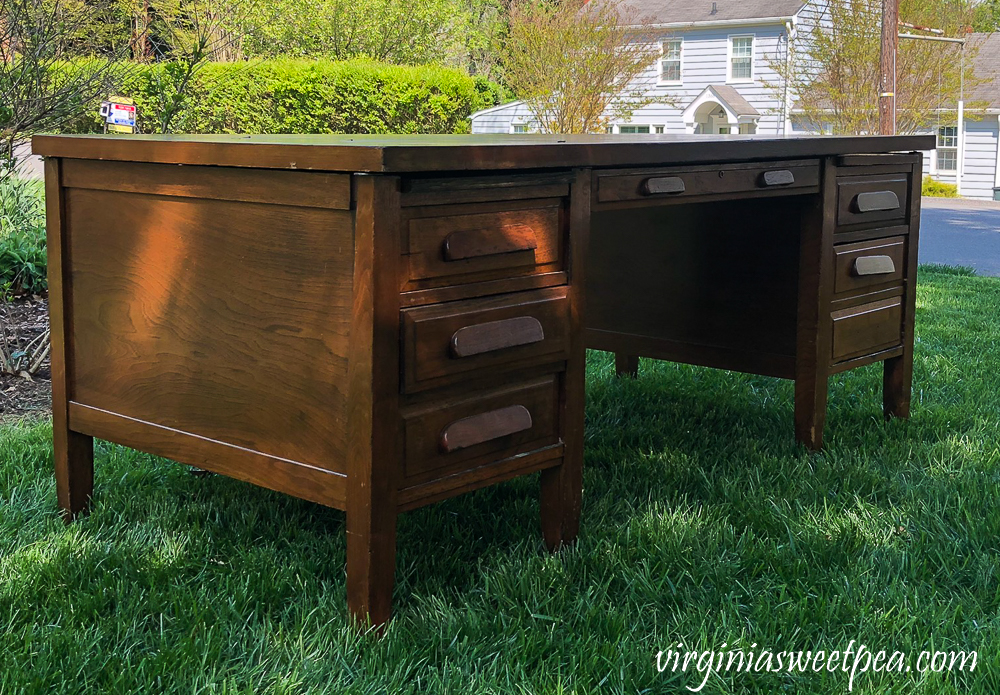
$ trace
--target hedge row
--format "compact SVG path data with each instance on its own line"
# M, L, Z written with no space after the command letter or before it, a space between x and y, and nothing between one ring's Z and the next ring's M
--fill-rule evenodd
M509 97L502 86L480 78L474 78L458 70L437 66L397 66L362 60L341 61L281 59L271 61L209 64L197 71L182 108L169 130L179 133L468 133L470 113L501 103ZM131 67L119 92L136 100L142 132L159 132L158 120L166 101L171 98L178 66L166 63ZM100 132L102 125L95 106L63 130L67 132Z

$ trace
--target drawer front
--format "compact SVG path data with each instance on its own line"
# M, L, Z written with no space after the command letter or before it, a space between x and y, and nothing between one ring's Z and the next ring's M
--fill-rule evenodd
M833 329L832 356L834 363L891 348L901 343L902 322L902 297L896 297L838 310L832 313Z
M906 237L898 236L882 239L851 244L834 245L835 265L835 274L834 293L839 294L847 292L862 291L881 285L901 282L905 274L905 259Z
M484 206L463 206L454 214L411 218L407 226L407 238L404 243L405 263L403 289L422 286L439 286L518 276L561 269L563 254L563 236L561 232L562 206L560 201L554 200L543 206L484 211Z
M837 182L838 193L837 226L892 222L901 222L906 219L909 200L909 176L905 173L874 176L840 177Z
M639 172L597 173L597 201L603 203L652 199L693 198L701 196L756 191L772 191L819 187L819 164L797 162L785 165L778 163L770 165L701 167L679 169L662 169Z
M512 387L479 394L475 397L447 402L436 402L404 415L405 457L405 475L413 478L429 471L463 470L558 443L558 397L559 375L552 375Z
M445 384L484 370L491 375L500 374L540 361L566 359L569 346L569 300L566 286L549 289L503 295L495 297L452 302L404 310L401 314L403 339L403 393L410 393Z

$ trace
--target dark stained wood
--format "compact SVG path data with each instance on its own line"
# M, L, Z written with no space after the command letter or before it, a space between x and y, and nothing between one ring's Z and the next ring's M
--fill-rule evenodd
M263 454L228 443L209 439L153 423L131 418L70 401L69 408L69 422L74 431L168 458L183 463L338 509L344 509L346 497L346 477L343 473Z
M905 220L908 212L909 186L909 175L905 173L876 176L842 176L838 180L837 224L840 226L858 224L884 224Z
M71 318L74 401L100 409L279 458L344 472L346 444L345 392L350 324L351 280L353 233L350 212L80 189L67 190L74 307Z
M519 404L502 408L472 416L465 417L446 426L440 436L440 446L444 454L490 442L494 440L530 430L533 424L531 413L525 406Z
M794 356L800 224L803 206L809 204L811 196L789 195L781 198L730 200L670 205L650 199L644 207L593 211L586 284L588 344L599 349L613 349L605 343L595 344L596 332L643 337L643 347L631 350L621 341L613 350L627 354L698 362L708 352L752 353L782 357Z
M293 206L340 209L350 209L350 176L343 174L330 174L318 172L287 172L280 176L266 170L243 169L199 166L183 167L142 163L122 162L112 166L102 162L85 160L65 160L63 180L65 187L180 197L202 198Z
M433 401L404 411L405 473L407 479L418 478L432 469L438 475L477 468L492 460L505 458L555 444L559 441L558 417L559 381L553 374L534 381L439 401Z
M407 234L404 244L407 271L401 287L405 290L434 286L460 284L559 270L563 267L562 201L558 199L546 199L538 201L520 201L463 206L408 209L408 214L413 215L406 226Z
M884 239L848 244L839 244L834 247L835 260L834 265L835 274L834 291L838 295L842 293L868 291L881 285L896 284L902 281L906 267L905 259L906 237L890 237Z
M505 200L522 200L536 198L563 198L569 195L569 185L573 178L572 171L560 172L519 172L514 175L469 176L453 177L410 177L404 181L401 202L403 207L447 204L491 202Z
M400 296L401 306L412 307L435 303L447 302L461 299L488 296L498 294L565 285L568 281L568 275L563 271L554 271L488 281L483 281L464 284L404 292Z
M639 356L625 353L615 353L615 367L616 375L620 377L625 376L632 378L638 378Z
M819 182L819 170L816 162L793 162L783 164L779 167L757 164L724 164L712 166L663 168L658 170L605 172L597 173L596 203L608 203L639 200L656 196L672 199L683 199L719 196L729 199L738 194L758 192L778 187L786 192L801 189L800 194L815 190Z
M920 156L857 157L932 146L933 136L883 138L338 136L40 137L34 140L37 151L52 157L46 165L53 322L54 449L60 504L70 516L84 509L92 491L92 435L335 507L347 512L347 593L350 612L360 623L382 625L391 615L398 516L401 512L528 473L540 472L540 518L545 545L554 550L577 539L582 501L586 343L615 352L618 371L635 373L639 354L796 379L796 434L809 447L821 446L828 374L885 359L885 413L909 412ZM841 216L843 199L892 190L905 210L861 212L868 200ZM682 179L685 192L673 194L656 179Z
M900 344L901 337L902 299L897 297L864 304L836 311L831 316L833 323L832 361L839 361L888 348Z
M523 316L460 328L452 335L451 346L452 355L457 358L464 358L505 349L539 343L545 340L544 327L536 317Z
M399 375L398 280L399 201L400 181L397 177L361 176L355 182L357 213L355 228L350 356L347 378L347 423L350 434L347 450L347 590L349 611L361 623L384 624L390 618L395 572L397 501L403 446L402 430L398 412Z
M407 309L402 312L404 391L408 393L453 382L472 372L488 369L495 377L515 372L527 365L565 360L567 356L570 328L567 321L570 308L566 287L555 288ZM511 321L520 324L532 320L539 327L524 338L504 326ZM462 336L471 330L473 335Z
M885 417L909 418L910 414L913 366L915 306L916 302L916 272L918 261L918 243L920 220L920 193L922 185L922 155L916 154L910 159L912 164L909 195L910 207L909 213L910 227L908 250L906 262L908 274L903 301L902 344L902 354L884 361L883 391L883 409Z
M448 262L527 251L535 251L538 247L537 235L530 226L514 224L504 229L482 229L453 232L446 237L443 245L444 259Z
M61 178L62 160L50 159L45 162L45 181L47 232L49 305L51 337L51 370L53 425L53 450L58 502L64 518L68 521L88 511L94 484L93 455L93 438L70 429L69 416L69 398L72 391L72 366L68 364L73 338L71 323L73 290L70 261L66 256L68 225L64 215L65 201Z
M584 420L586 343L584 337L587 295L585 291L587 266L590 250L592 175L589 170L579 170L571 191L570 226L572 231L568 265L570 276L570 342L569 355L562 381L560 408L560 428L565 446L564 456L560 466L542 472L540 488L540 514L543 537L549 550L554 550L562 545L575 543L579 533L583 488Z
M676 164L800 159L836 155L863 154L929 150L935 147L934 135L878 136L784 136L780 137L677 135L528 135L522 136L500 135L203 135L67 136L47 135L33 137L33 152L44 156L183 164L205 164L258 168L363 172L499 171L586 167L661 166L666 162Z
M798 270L798 309L795 332L796 340L795 363L795 431L797 441L813 451L822 448L828 393L828 373L831 332L828 309L832 293L833 235L836 222L835 204L837 192L836 170L829 159L823 161L821 177L821 194L805 209L801 222L801 234Z
M518 454L506 459L490 458L488 462L474 468L461 468L453 473L420 476L416 478L407 479L407 486L399 491L399 512L408 511L475 490L539 471L560 467L563 459L564 444L558 443L524 454Z

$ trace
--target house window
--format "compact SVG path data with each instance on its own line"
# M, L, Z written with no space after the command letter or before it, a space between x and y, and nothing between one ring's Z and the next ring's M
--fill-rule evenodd
M680 83L682 80L682 69L681 65L682 47L682 40L678 39L676 40L670 40L662 42L662 51L660 77L661 81L665 83Z
M621 125L619 128L619 134L650 134L650 126L646 125L645 126L637 125Z
M533 132L532 128L526 124L513 124L511 130L512 134L527 134Z
M756 127L754 123L743 123L739 125L739 134L755 134L756 130Z
M958 127L942 127L938 130L937 145L937 170L944 172L956 172L958 160Z
M730 81L748 81L753 79L753 46L754 40L753 36L739 36L730 38Z
M662 126L655 126L655 133L658 134L663 134L664 132L664 126L660 125Z

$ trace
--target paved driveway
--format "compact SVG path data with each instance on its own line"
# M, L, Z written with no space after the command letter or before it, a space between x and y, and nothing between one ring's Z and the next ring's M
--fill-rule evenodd
M925 198L922 202L919 259L920 263L938 263L952 265L971 266L980 275L1000 276L1000 202L976 201L957 199Z

